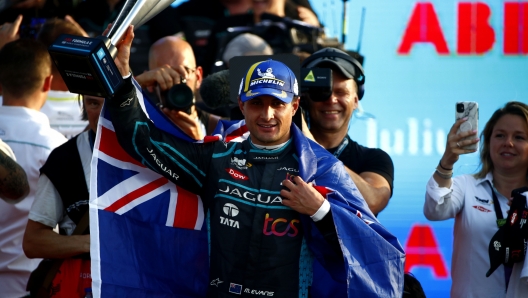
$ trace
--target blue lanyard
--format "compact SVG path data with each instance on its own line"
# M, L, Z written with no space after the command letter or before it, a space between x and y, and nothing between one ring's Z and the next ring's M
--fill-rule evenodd
M339 158L339 157L344 149L346 148L349 142L348 139L349 138L345 136L345 137L336 150L333 155L335 156L333 157Z

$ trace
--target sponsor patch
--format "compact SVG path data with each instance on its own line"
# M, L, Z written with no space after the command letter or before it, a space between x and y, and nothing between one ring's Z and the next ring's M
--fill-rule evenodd
M233 157L232 159L231 157L231 164L235 166L239 169L246 169L252 166L250 163L246 163L246 159L238 159L237 157Z
M490 212L492 211L481 206L473 205L475 206L471 206L474 208L482 212L487 212L485 213Z
M265 73L262 73L260 69L261 68L257 68L257 73L260 77L267 78L275 78L275 75L273 75L273 69L271 68L267 68Z
M228 169L225 169L228 174L233 178L239 180L249 180L248 176L243 174L240 172L236 170L230 168L226 168Z
M484 204L490 204L490 200L488 199L482 199L476 196L475 195L475 200L476 198L477 202Z

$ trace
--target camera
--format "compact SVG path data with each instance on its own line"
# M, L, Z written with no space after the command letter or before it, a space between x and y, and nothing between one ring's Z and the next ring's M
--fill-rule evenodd
M459 113L463 113L465 110L465 108L463 103L457 103L456 108L457 112Z
M332 70L329 68L301 68L301 101L309 99L318 102L322 101L326 101L330 97L332 93L333 83Z
M188 114L191 114L191 108L194 103L194 95L192 90L184 82L174 85L168 90L160 93L160 98L164 104L165 107L172 110L178 110L183 111Z

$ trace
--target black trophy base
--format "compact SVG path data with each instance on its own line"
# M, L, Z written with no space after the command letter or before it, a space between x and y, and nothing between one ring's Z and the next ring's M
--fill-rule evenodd
M72 35L62 34L48 49L50 54L64 81L70 92L101 97L111 97L122 84L123 80L113 60L113 56L108 49L115 49L106 37L89 38Z

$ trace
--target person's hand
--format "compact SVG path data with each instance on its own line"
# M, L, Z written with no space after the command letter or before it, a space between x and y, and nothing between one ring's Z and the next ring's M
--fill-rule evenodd
M73 19L74 18L69 15L66 15L64 18L64 20L70 23L74 26L80 31L82 36L87 37L89 37L88 33Z
M298 6L297 9L299 17L300 20L311 25L316 27L320 27L320 24L318 19L314 12L307 8L302 6Z
M133 25L130 25L125 32L123 36L116 46L117 50L117 54L115 59L115 63L120 73L123 77L128 76L130 73L129 61L130 57L130 51L133 39L134 38ZM103 35L107 34L111 27L110 23L107 28L104 32Z
M0 49L6 44L15 40L19 39L19 31L20 25L22 21L22 15L20 15L15 19L16 20L12 23L7 22L2 25L0 25Z
M179 83L184 82L187 75L185 68L181 67L174 69L168 65L164 65L162 66L145 72L135 77L136 81L139 83L142 88L146 88L150 93L154 92L154 87L159 86L162 91L167 90L174 85Z
M477 131L473 130L461 132L457 134L459 128L468 118L462 118L455 122L449 132L446 144L446 149L442 158L440 162L442 167L452 169L455 162L459 160L459 155L464 154L472 153L478 151L475 149L464 149L463 147L474 144L478 143L479 139L477 136ZM476 137L466 140L462 140L465 138L470 136L474 136Z
M44 5L46 1L47 0L24 0L20 2L14 5L13 4L13 8L21 9L38 8L42 8Z
M282 189L279 194L283 197L282 204L289 207L302 214L311 215L315 214L324 202L324 197L314 188L312 183L305 183L302 178L298 176L294 176L291 180L287 179L283 180L282 185L290 190Z
M191 109L191 113L190 115L182 111L174 110L169 109L165 107L162 107L162 110L165 115L187 135L192 138L196 140L202 140L205 136L202 130L198 121L198 115L194 106Z

